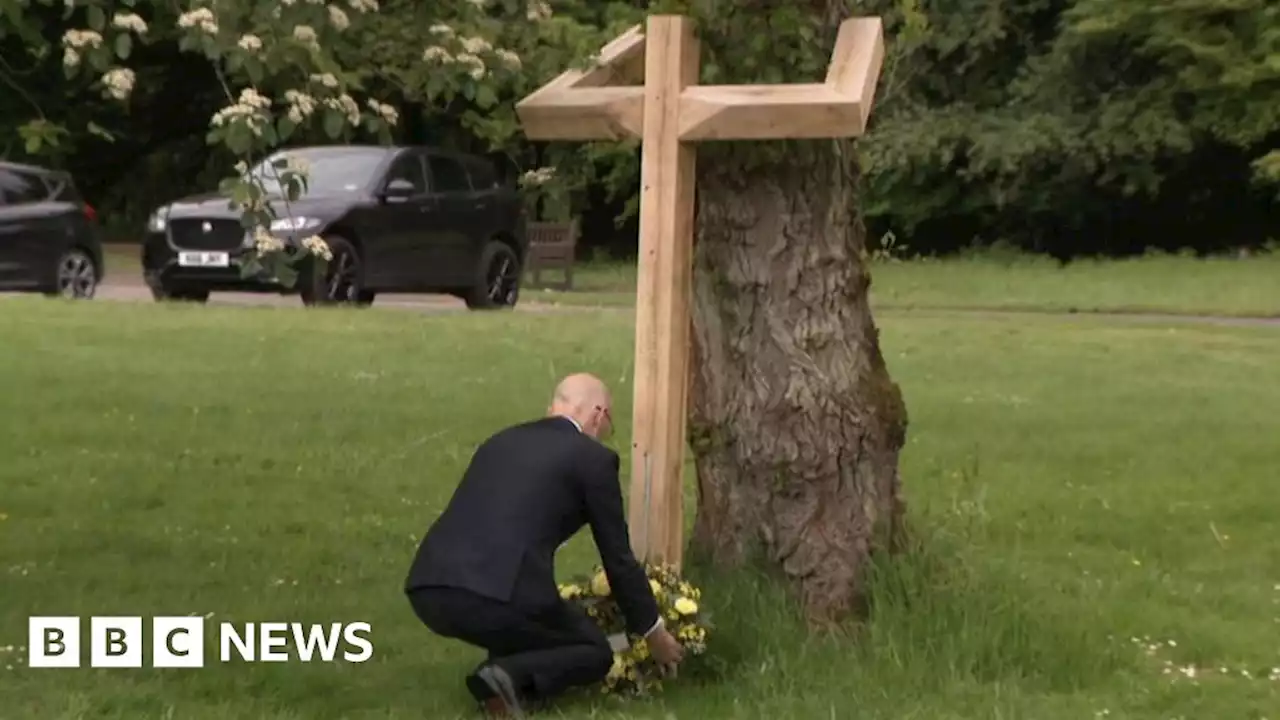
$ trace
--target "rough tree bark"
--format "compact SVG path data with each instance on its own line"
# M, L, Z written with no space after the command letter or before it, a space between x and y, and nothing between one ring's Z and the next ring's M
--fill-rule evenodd
M789 142L786 158L761 166L759 144L703 146L699 161L690 432L700 486L693 549L721 565L742 564L759 548L795 582L809 619L820 625L863 610L866 567L871 553L896 543L903 515L897 459L905 438L907 419L901 393L886 371L868 301L869 279L864 227L857 203L858 172L852 141Z

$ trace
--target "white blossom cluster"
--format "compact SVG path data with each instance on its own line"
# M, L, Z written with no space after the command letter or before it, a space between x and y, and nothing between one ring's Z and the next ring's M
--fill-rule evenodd
M490 54L509 69L514 71L521 69L521 60L517 54L507 49L494 47L488 40L480 37L460 36L452 26L442 23L437 23L429 28L430 33L439 37L442 44L429 46L424 51L422 60L435 64L461 66L473 80L479 81L484 79L491 71L483 57ZM444 44L456 44L460 49L455 53L450 51Z
M136 77L133 70L126 68L113 68L104 74L102 79L107 95L118 100L125 100L130 96L135 85Z
M138 35L144 35L148 32L148 27L146 23L139 15L132 13L122 13L114 16L112 22L113 27L123 30L132 32Z
M100 33L90 30L77 30L73 29L65 32L62 39L62 44L64 48L64 66L73 68L79 66L84 50L102 47L104 40Z
M555 167L543 167L528 171L522 174L519 181L522 186L529 187L534 187L543 185L553 180L555 176Z
M532 0L528 3L526 16L529 20L537 22L550 19L552 15L552 10L549 4L544 0Z
M220 29L213 12L207 8L198 8L179 15L178 26L184 29L198 29L210 35L216 35Z
M256 135L261 135L263 127L270 121L268 113L272 104L271 100L261 94L255 88L247 88L242 90L236 102L220 110L212 117L211 124L215 127L221 127L238 120L246 125Z

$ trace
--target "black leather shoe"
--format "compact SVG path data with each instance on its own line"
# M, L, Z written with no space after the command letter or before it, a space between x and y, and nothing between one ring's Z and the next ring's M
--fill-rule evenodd
M495 665L488 665L477 672L475 677L485 684L491 692L505 704L508 712L515 718L523 720L526 716L519 697L511 677L501 668Z

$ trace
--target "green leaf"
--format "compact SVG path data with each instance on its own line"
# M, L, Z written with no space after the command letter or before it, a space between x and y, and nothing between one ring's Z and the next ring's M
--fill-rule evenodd
M286 287L291 288L296 285L299 275L298 271L281 262L274 268L277 279Z
M89 5L87 9L87 16L89 27L95 31L101 33L106 25L106 19L105 14L102 8L96 5Z
M425 92L427 99L432 100L436 98L443 92L447 85L447 79L440 73L431 73L427 79Z
M326 111L323 125L325 133L332 139L336 140L341 138L345 125L345 118L337 111L330 109Z
M475 101L480 108L487 109L492 107L497 104L497 96L493 89L487 85L482 85L476 90Z
M253 85L261 85L263 81L265 73L263 64L255 58L246 58L244 62L244 69Z
M296 129L297 125L286 116L281 116L277 122L277 132L280 142L286 142Z
M251 135L247 128L239 125L228 127L226 133L223 139L227 147L233 154L242 156L248 154L252 148L253 143Z
M38 153L42 146L43 138L40 134L29 134L24 139L24 146L27 153L33 155Z
M241 266L241 279L251 279L259 275L264 269L262 263L258 260L256 256L249 256L249 259L242 261Z
M122 60L126 59L130 56L132 49L132 39L130 35L123 33L117 36L114 43L116 55Z
M101 126L91 121L89 121L86 128L87 132L109 142L115 142L115 136Z

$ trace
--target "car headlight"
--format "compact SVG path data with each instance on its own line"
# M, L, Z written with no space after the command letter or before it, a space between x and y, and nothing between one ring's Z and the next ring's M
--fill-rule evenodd
M287 231L296 231L309 230L317 227L322 223L319 219L311 217L302 216L296 217L280 218L273 221L270 226L270 230L274 232Z
M167 225L167 208L159 208L148 218L147 225L147 231L156 233L165 232Z

